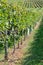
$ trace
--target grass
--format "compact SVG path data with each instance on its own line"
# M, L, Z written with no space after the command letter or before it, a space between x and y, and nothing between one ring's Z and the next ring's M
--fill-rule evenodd
M0 54L0 60L3 60L4 56L4 54Z
M0 61L4 59L4 50L0 52Z
M39 27L39 28L35 34L33 41L30 43L29 44L31 44L30 49L28 44L28 46L28 47L23 59L22 60L22 65L43 65L43 21L42 21L40 26Z

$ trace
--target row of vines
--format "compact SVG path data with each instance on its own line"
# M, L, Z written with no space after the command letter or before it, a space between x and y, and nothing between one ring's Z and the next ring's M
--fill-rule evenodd
M38 20L40 19L41 15L41 10L37 8L38 9L32 9L34 8L27 9L26 7L20 6L15 3L14 4L14 5L3 2L3 1L4 0L0 1L0 50L6 49L5 50L5 59L8 59L8 51L7 51L10 46L14 46L13 54L15 51L15 45L18 41L18 49L19 47L19 40L21 40L21 45L22 43L22 39L23 37L25 41L26 36L30 34L28 33L31 33L31 32L34 28ZM30 32L28 32L28 31L29 31Z

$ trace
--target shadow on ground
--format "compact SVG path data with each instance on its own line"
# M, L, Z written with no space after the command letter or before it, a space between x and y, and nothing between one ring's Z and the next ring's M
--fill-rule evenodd
M34 37L34 39L32 43L31 44L31 48L29 49L28 47L28 50L24 56L24 58L22 60L22 65L43 65L43 20L42 20L38 30L37 31Z

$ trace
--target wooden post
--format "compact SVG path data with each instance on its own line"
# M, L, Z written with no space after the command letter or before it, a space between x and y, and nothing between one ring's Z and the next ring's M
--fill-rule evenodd
M5 39L6 37L5 42L5 60L8 60L8 44L7 33L7 29L6 31L6 35Z
M18 47L16 48L19 48L19 39L18 42Z
M15 53L15 35L14 26L13 28L13 32L12 30L13 34L13 40L14 48L13 53Z
M21 39L21 46L22 44L22 37Z
M30 24L29 31L30 35L32 30L31 26Z

